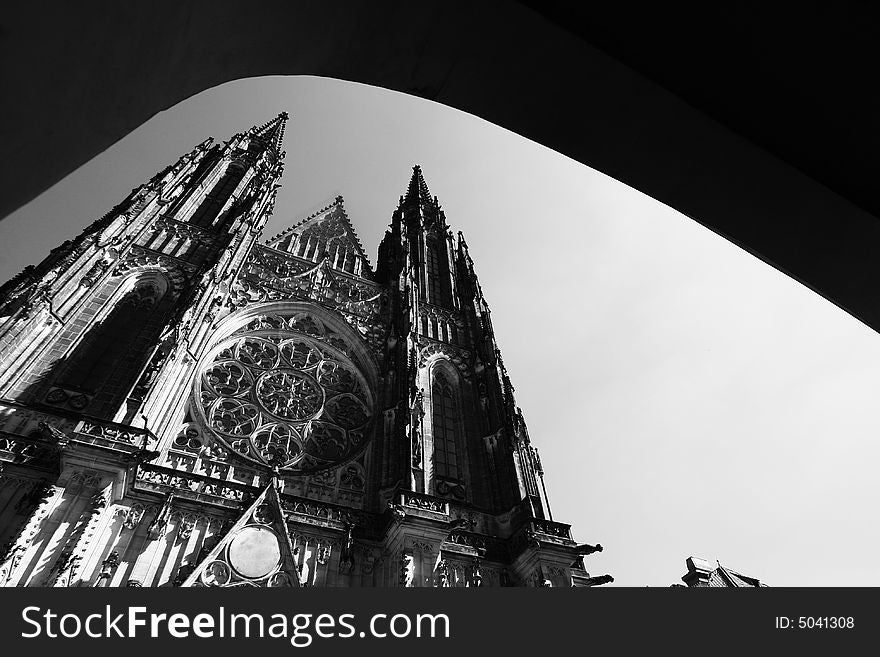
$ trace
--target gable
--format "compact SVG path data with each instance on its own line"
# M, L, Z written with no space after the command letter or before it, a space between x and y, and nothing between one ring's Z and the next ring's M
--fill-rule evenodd
M267 241L266 246L316 262L327 259L330 266L336 269L359 275L370 274L372 269L358 237L344 209L341 195L334 202Z

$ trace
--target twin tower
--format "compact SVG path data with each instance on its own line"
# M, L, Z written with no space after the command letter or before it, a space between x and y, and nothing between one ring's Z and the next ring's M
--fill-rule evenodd
M274 205L284 154L281 149L286 113L221 145L208 140L139 187L103 217L0 288L0 586L590 586L611 580L586 573L582 557L602 548L572 541L569 525L553 521L543 487L543 474L495 341L489 312L462 235L454 238L436 198L432 197L417 166L379 248L378 265L373 270L339 199L263 244L257 241Z

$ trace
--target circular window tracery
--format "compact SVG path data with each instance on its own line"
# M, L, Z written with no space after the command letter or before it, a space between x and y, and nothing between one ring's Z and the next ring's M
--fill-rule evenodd
M300 313L291 319L275 316L260 317L238 333L219 344L197 378L194 404L202 422L225 444L248 458L294 472L314 472L349 460L363 449L368 426L373 416L372 402L365 379L349 358L351 349L338 334L328 335L318 319Z
M281 420L302 421L314 417L321 409L324 399L324 391L315 379L300 371L283 369L278 369L264 372L256 382L255 393L258 403L265 412Z

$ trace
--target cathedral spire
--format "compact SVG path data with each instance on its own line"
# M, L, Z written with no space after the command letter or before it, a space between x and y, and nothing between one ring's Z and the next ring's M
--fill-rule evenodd
M425 228L437 227L446 230L445 213L441 210L439 202L436 196L431 196L420 166L414 164L412 175L406 193L401 202L405 214L412 218L418 215L420 223Z
M289 115L286 111L283 111L274 118L261 126L255 126L248 132L253 136L258 138L278 154L281 154L281 147L283 140L284 132Z
M429 203L431 200L431 196L423 176L421 167L415 164L405 197L405 201L415 201L421 203Z

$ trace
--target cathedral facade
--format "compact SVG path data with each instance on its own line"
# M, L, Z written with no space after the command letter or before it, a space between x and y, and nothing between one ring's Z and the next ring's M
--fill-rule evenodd
M587 574L583 558L602 546L576 543L568 525L552 520L542 471L494 338L491 317L463 236L454 237L418 166L396 208L373 269L339 199L263 244L258 240L272 210L283 167L282 142L287 116L283 114L220 145L208 140L139 187L111 211L0 288L0 586L591 586L612 580Z

